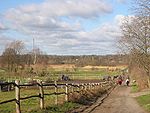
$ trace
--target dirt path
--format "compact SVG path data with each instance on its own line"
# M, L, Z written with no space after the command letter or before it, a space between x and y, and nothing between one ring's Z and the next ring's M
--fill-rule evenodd
M130 87L124 86L118 86L118 88L117 86L108 97L109 98L106 98L102 104L94 109L94 110L89 113L146 113L138 104L135 99L131 96L130 91Z

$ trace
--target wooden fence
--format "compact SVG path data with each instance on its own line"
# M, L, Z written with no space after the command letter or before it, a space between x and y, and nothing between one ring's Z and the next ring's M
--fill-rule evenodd
M78 92L80 92L81 88L83 90L92 89L96 87L102 87L106 85L108 85L109 82L105 82L93 83L70 83L72 84L68 83L57 83L56 81L53 83L42 83L42 81L38 81L37 83L33 84L20 84L20 81L18 80L16 80L15 83L9 82L11 83L0 83L0 86L4 85L8 85L8 87L12 86L12 84L15 90L15 99L8 100L6 101L0 102L0 104L3 104L15 101L16 105L16 113L21 113L20 101L23 100L35 97L39 98L40 102L40 108L43 109L44 107L44 95L55 95L56 99L55 97L55 104L58 104L58 95L60 95L64 94L65 96L65 101L68 101L68 97L69 93ZM34 95L26 97L21 98L20 95L20 89L23 87L29 87L32 86L38 86L39 88L39 95ZM44 87L47 87L50 86L54 88L55 89L53 93L48 94L44 93ZM63 87L65 88L65 92L58 92L58 88L61 88L59 87Z

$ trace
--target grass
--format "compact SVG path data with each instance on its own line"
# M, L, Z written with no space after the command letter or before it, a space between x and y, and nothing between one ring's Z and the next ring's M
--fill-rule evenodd
M21 109L22 113L29 113L34 110L37 109L39 109L39 98L32 98L25 100L21 100ZM8 103L0 105L0 113L14 113L15 111L15 102L11 102L9 103ZM13 91L9 92L0 92L0 102L8 100L16 98L15 97L15 92ZM21 97L25 97L33 95L38 95L39 89L21 89ZM45 96L44 101L45 99L45 107L51 108L52 105L53 107L55 100L54 102L55 96L56 95L53 95L49 96ZM58 97L58 101L59 103L63 103L65 101L63 101L65 97L63 96L65 95L59 95ZM54 91L52 90L46 90L45 88L44 93L48 94ZM61 90L60 92L62 92ZM56 107L55 105L54 107Z
M131 93L134 93L139 91L139 89L137 85L135 84L133 84L131 89Z
M80 104L69 102L63 103L65 104L57 105L52 105L50 104L43 110L40 109L38 105L37 107L37 99L33 98L31 99L29 99L25 102L21 103L22 105L21 104L21 109L22 113L64 113L75 108L79 107L80 105ZM0 113L15 113L15 102L11 102L13 103L4 104L0 106Z
M67 102L61 105L55 105L46 107L44 110L36 109L38 110L33 110L29 113L64 113L68 111L76 108L80 106L80 104L69 102Z
M15 111L15 102L11 102L9 103L8 103L0 105L0 113L14 113ZM0 102L8 100L16 98L15 97L15 92L13 91L9 92L0 92Z
M19 74L11 73L6 71L4 72L5 71L0 71L0 80L10 81L14 80L19 79L24 82L28 81L27 80L27 78L31 78L40 79L44 81L47 79L51 80L52 81L60 79L62 74L68 75L70 79L84 79L82 80L89 79L100 79L103 77L101 76L109 75L113 75L111 76L121 74L121 71L117 70L119 71L109 71L105 69L93 69L95 70L90 69L86 70L82 68L80 68L75 71L71 70L73 69L63 70L52 70L48 69L46 70L49 74L44 76L42 75L41 77L40 74L38 74L39 76L31 75L24 72ZM36 71L39 73L40 73L43 71L41 70Z
M144 95L137 97L136 98L136 99L141 106L146 110L149 112L150 112L150 94L146 95Z
M21 107L22 113L43 113L48 113L48 111L52 111L49 113L63 113L68 110L78 106L78 104L72 103L66 103L62 106L53 106L54 102L55 96L45 96L45 105L46 109L43 111L42 112L39 108L39 99L37 98L33 98L26 100L21 101ZM41 76L35 77L34 75L34 78L39 78L37 79L46 80L44 79L49 78L52 80L58 80L58 78L60 78L62 74L66 74L72 79L99 79L104 75L113 75L120 74L120 71L116 71L112 72L113 71L107 71L103 69L97 69L93 70L89 69L90 70L78 69L77 71L67 70L60 71L55 69L54 71L50 70L47 71L51 74L48 76ZM15 76L14 72L12 77L11 75L10 77L10 73L2 70L0 72L0 80L6 80L6 82L9 78L10 82L12 80L21 79L21 81L26 81L29 76L22 77L18 76ZM0 105L0 113L14 113L15 111L15 102L11 102L6 104ZM0 92L0 102L11 99L14 99L15 97L15 92L13 91L9 92ZM24 97L38 94L38 89L36 90L29 90L21 89L21 97ZM60 96L59 95L58 102L62 103L62 100L64 100L64 95ZM49 90L44 90L45 93L51 93L51 91Z

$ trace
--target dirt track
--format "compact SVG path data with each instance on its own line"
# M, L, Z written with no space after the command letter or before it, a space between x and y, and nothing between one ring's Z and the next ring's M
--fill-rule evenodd
M132 96L131 98L130 91L130 87L124 86L118 86L118 88L117 86L108 97L108 98L105 99L103 103L99 106L97 107L91 112L89 113L146 113L138 104L134 98Z

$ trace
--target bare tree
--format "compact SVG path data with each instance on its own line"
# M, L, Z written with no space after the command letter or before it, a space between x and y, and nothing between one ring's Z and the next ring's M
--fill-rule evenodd
M133 4L135 4L132 9L135 14L138 15L146 16L150 16L150 1L148 0L133 0Z
M14 41L9 44L8 44L6 48L10 48L14 49L17 54L19 55L23 54L24 50L25 47L23 42L19 40L15 41Z
M2 63L5 65L7 65L8 70L11 71L14 69L12 68L16 66L13 65L15 65L15 61L16 51L15 53L14 49L8 48L6 48L2 55Z
M4 60L2 61L6 63L9 70L13 71L13 70L17 71L19 65L21 65L22 61L23 61L22 56L24 48L24 43L21 41L14 41L12 42L6 46L6 48L2 55Z
M47 55L46 56L46 52L45 54L42 50L39 49L41 48L37 48L35 49L36 57L36 62L35 63L43 64L47 64L48 63L48 59L49 59Z
M120 40L121 47L129 53L130 53L132 57L132 61L134 60L138 65L144 69L150 81L150 1L148 0L135 0L135 5L133 8L134 13L135 11L135 16L134 16L131 18L127 17L124 21L124 22L121 28L122 28L122 36Z

